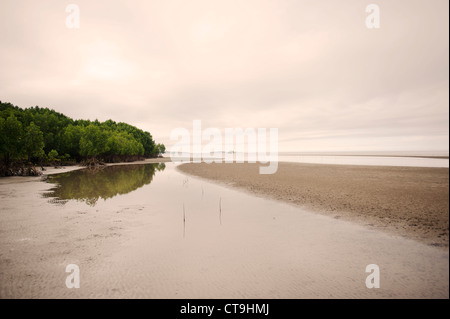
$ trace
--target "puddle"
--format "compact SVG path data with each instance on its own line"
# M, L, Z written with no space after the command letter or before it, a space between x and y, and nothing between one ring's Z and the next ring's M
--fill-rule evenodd
M119 285L121 297L174 298L361 298L448 298L449 268L448 252L337 219L312 213L290 205L257 197L180 173L171 162L165 166L145 165L115 166L93 174L82 171L75 171L59 175L48 180L56 186L47 196L63 202L69 208L85 211L89 214L136 212L139 225L133 229L131 239L123 244L124 248L107 259L99 269L109 269L105 275L91 270L92 283L114 278L115 286ZM377 264L380 270L380 288L367 289L365 282L367 275L366 266L370 264Z
M91 206L95 206L99 199L107 200L116 196L126 194L151 183L156 172L165 170L165 163L157 163L159 164L135 165L109 166L96 170L82 169L48 176L47 181L55 185L48 193L44 194L44 197L54 198L54 203L64 204L69 200L75 200L82 201Z

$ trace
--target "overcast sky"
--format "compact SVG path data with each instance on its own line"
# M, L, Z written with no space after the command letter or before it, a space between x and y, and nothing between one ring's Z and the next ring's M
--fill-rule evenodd
M0 0L0 100L23 107L38 106L52 108L73 118L124 121L151 132L156 141L171 146L170 131L178 126L191 130L193 119L202 120L203 127L279 128L279 151L430 150L448 150L449 134L449 29L448 0L392 0L386 1L286 0L184 0L124 1ZM380 29L366 28L366 5L376 3L380 8ZM80 29L66 28L66 6L72 2L80 8Z

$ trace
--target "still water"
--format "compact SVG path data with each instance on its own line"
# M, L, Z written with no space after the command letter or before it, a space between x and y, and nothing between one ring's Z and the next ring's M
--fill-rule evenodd
M278 158L279 161L303 163L324 164L347 165L359 165L382 166L392 166L415 167L449 167L449 159L441 158L414 157L400 156L370 156L332 155L280 155Z
M394 152L348 153L311 153L289 152L281 152L276 155L268 155L260 157L254 156L255 160L259 161L307 163L314 164L354 165L385 166L414 167L442 167L449 168L449 163L448 152ZM225 154L221 157L216 157L211 154L197 154L197 157L209 160L215 160L221 162L225 162ZM239 158L246 162L250 159L247 153L235 153L230 155L236 162ZM189 157L180 157L179 160L189 161ZM173 159L178 159L175 155Z
M75 200L83 202L91 206L95 206L99 199L107 200L116 196L127 194L143 186L151 183L156 172L162 171L166 168L165 163L157 163L159 164L111 166L96 171L84 169L49 176L47 182L54 184L54 186L49 193L44 194L45 197L53 197L55 202L62 204L70 200Z
M83 264L83 289L75 292L82 297L206 298L410 298L427 297L448 298L449 268L448 251L387 234L347 222L312 213L297 207L269 200L179 173L174 163L114 166L95 172L80 170L48 177L51 188L43 194L48 205L69 216L76 216L79 223L88 218L91 225L109 222L120 226L119 235L108 239L104 236L90 237L101 256L93 260L84 258L83 251L78 251L76 261ZM381 285L380 289L367 289L365 282L367 276L366 267L371 263L380 267ZM109 240L114 248L108 254L103 246ZM71 254L64 260L70 262Z

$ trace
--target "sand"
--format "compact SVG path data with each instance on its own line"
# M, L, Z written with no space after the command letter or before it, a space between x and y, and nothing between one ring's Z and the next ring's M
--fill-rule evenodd
M43 181L41 177L10 177L0 179L0 298L448 298L448 250L427 245L350 222L311 212L298 206L255 196L251 193L181 173L173 163L166 163L166 170L156 172L152 182L128 193L115 196L106 200L101 199L93 206L81 201L65 202L42 196L55 185ZM376 264L381 267L381 289L367 289L365 285L367 264ZM69 263L79 265L81 274L81 287L77 289L66 288L66 267Z
M224 183L231 186L246 190L263 197L279 200L310 209L316 212L347 220L419 241L429 245L448 248L449 242L449 168L384 167L290 163L279 163L278 171L272 175L259 175L259 164L232 164L206 163L194 164L190 163L178 166L179 170L185 173Z

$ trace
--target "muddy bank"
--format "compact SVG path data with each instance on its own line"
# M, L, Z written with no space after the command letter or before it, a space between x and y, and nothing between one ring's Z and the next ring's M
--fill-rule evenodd
M202 164L184 164L177 167L180 171L240 188L268 198L279 200L311 209L317 212L348 220L420 241L433 246L448 247L449 239L449 168L388 167L310 164L296 163L279 163L278 171L272 175L259 175L259 164Z

